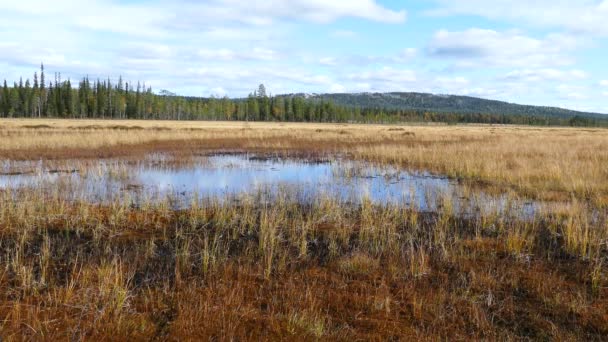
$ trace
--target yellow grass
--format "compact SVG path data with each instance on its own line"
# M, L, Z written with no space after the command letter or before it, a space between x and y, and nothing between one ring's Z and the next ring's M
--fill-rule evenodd
M136 205L120 197L108 203L89 203L85 200L67 201L60 195L72 188L60 182L50 195L38 188L0 189L0 340L408 340L599 340L608 335L608 131L599 129L543 128L504 126L407 126L209 122L26 120L0 120L0 159L38 160L115 157L138 159L151 152L174 153L176 163L188 163L190 155L226 150L321 156L347 155L352 158L440 173L465 181L468 195L476 196L478 188L550 200L551 209L528 218L517 209L500 211L498 206L476 212L473 207L459 206L445 198L437 212L430 213L394 204L348 203L329 197L318 198L311 204L292 202L287 194L272 203L259 203L255 193L237 202L195 198L187 209L173 210L169 199ZM114 172L113 177L121 178L129 170L118 167L100 172ZM346 182L355 177L357 170L344 170ZM86 159L67 164L87 165Z
M238 150L316 153L345 153L357 158L370 160L380 163L392 163L412 169L424 169L473 182L514 189L517 193L531 197L562 200L574 197L605 206L608 201L608 131L604 129L546 128L511 126L406 126L283 123L140 121L64 120L44 120L19 119L0 121L0 157L19 159L94 157L134 155L161 150L197 151L206 150Z

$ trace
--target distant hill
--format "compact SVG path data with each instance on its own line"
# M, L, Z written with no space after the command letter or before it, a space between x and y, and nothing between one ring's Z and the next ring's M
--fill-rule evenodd
M488 114L551 117L565 119L576 117L581 117L604 120L608 120L608 115L597 113L582 112L560 108L539 106L523 105L466 96L446 95L437 95L425 93L401 92L392 92L390 93L366 93L344 94L291 94L282 96L295 97L303 97L315 101L331 101L338 105L366 108L379 108L395 110L417 110L437 112L473 114L477 113Z

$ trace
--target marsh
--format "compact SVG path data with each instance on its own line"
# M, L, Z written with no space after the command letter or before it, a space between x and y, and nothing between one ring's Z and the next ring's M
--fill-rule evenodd
M602 130L475 126L449 127L223 123L36 120L3 120L0 129L0 271L2 335L10 339L120 338L133 339L199 338L204 339L367 339L414 338L506 339L533 338L600 339L608 333L607 251L608 231L607 189L608 135Z

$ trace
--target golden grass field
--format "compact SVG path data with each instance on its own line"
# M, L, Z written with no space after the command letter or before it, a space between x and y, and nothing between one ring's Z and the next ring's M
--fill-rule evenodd
M188 153L194 150L207 149L316 153L338 152L382 163L392 163L412 169L426 169L460 179L509 187L529 196L560 199L573 197L596 201L605 206L608 196L608 132L604 129L544 128L513 126L397 126L328 124L212 122L64 120L36 120L18 119L0 121L0 157L16 159L100 157L134 155L152 151L164 150Z
M191 155L219 151L246 151L308 157L338 155L411 170L426 170L451 177L476 190L553 203L559 210L547 211L529 220L489 211L470 218L446 203L434 214L390 205L364 204L349 206L326 197L307 207L287 200L260 207L254 200L236 204L202 200L183 210L173 210L163 203L137 208L120 201L107 205L67 201L29 189L13 193L0 188L0 335L3 340L404 340L461 340L604 340L608 332L608 130L506 126L443 126L206 122L63 120L0 120L0 160L92 160L102 158L139 159L152 152L167 152L185 160Z

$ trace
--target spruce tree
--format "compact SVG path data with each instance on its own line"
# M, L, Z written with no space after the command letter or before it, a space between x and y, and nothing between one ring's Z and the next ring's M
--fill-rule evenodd
M34 82L32 96L33 112L33 116L37 116L40 117L40 92L39 88L38 75L36 71L34 74Z
M16 117L20 116L20 105L19 87L17 83L15 82L12 90L10 93L10 108L11 110L9 114L9 117Z
M64 97L64 106L66 111L66 115L69 117L73 117L73 110L72 91L71 82L69 78L65 84L63 93Z
M33 101L32 97L33 93L29 79L26 79L24 90L24 96L25 110L24 115L33 116Z
M45 87L46 86L45 81L44 65L41 63L40 84L39 105L40 106L39 111L39 117L44 116L46 116L46 107L47 91Z
M18 97L18 103L16 107L16 116L23 116L27 114L26 101L26 93L22 77L20 77L17 95Z
M258 88L257 95L260 99L261 98L267 97L266 90L264 84L260 84Z
M9 116L11 109L11 104L10 100L11 96L6 80L4 80L4 83L2 93L2 112L4 117L9 117Z

